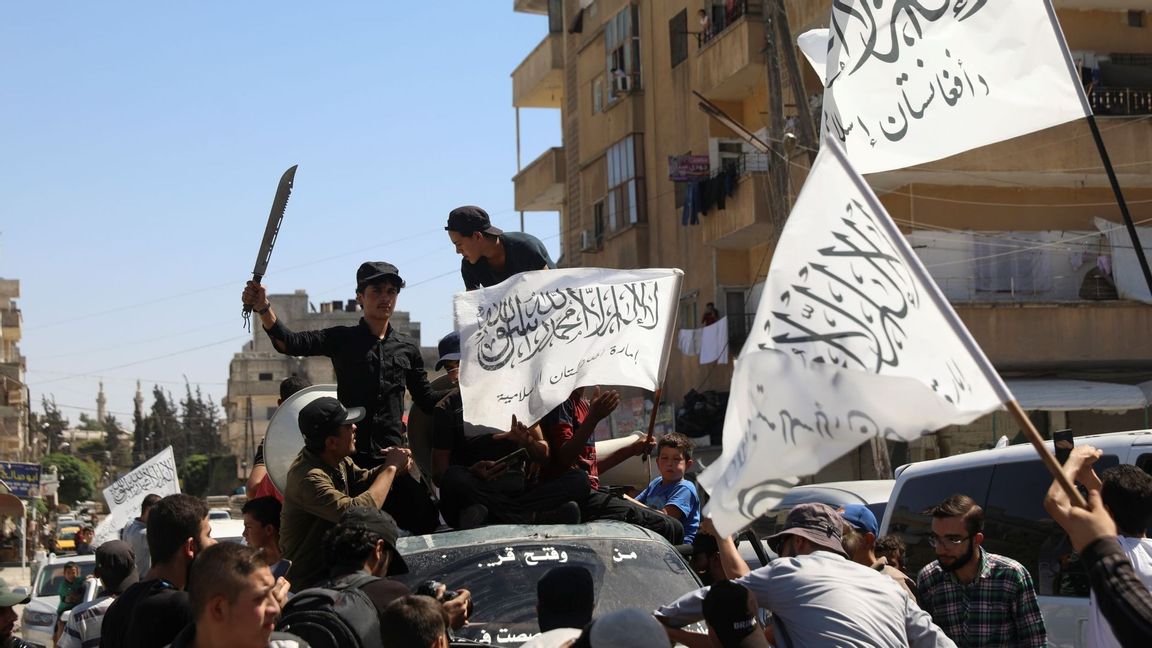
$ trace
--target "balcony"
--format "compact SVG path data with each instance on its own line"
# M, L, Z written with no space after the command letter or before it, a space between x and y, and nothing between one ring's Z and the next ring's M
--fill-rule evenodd
M564 147L551 147L513 178L515 190L514 203L516 211L560 211L565 201L565 190L566 168Z
M562 34L550 34L536 47L512 73L513 89L513 106L520 108L560 108L563 95L563 76L564 58Z
M547 15L549 12L548 8L549 4L549 0L513 0L513 12Z
M739 7L748 6L749 11L740 10L730 21L722 23L714 18L712 32L703 35L695 63L695 75L700 93L710 100L737 100L749 97L752 88L763 83L765 75L764 38L764 24L760 15L751 11L759 3L738 3Z
M747 249L768 241L776 230L771 218L768 196L770 179L767 173L767 154L742 154L738 168L739 175L733 194L726 198L725 208L721 210L714 207L706 214L701 214L699 218L704 243L723 249Z
M1152 365L1152 338L1145 334L1152 326L1152 308L1138 302L1109 301L1105 302L1079 302L954 304L954 308L983 350L998 370L1099 369L1147 368Z
M11 342L19 341L21 338L21 311L15 308L0 311L0 337Z

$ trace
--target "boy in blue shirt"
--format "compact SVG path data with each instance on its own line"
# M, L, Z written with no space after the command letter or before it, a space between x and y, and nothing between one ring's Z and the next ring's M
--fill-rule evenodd
M681 522L684 530L684 544L691 544L698 530L700 523L700 502L695 484L685 478L686 471L694 464L691 455L694 445L685 435L677 433L671 433L661 438L657 446L658 450L657 465L661 476L654 480L637 496L636 501L650 508L659 510Z

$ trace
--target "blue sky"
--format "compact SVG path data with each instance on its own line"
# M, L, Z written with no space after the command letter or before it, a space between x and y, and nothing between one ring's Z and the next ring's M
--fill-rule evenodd
M511 1L469 1L425 3L346 2L342 3L206 2L5 3L0 9L0 241L0 277L20 279L27 377L37 411L41 395L53 395L75 424L81 408L93 408L99 379L103 378L110 411L129 424L136 378L142 379L148 401L154 382L180 395L185 377L218 401L225 393L229 359L245 342L238 297L251 270L278 177L291 164L300 164L295 186L265 284L273 293L305 288L314 302L353 297L355 267L366 259L396 263L409 285L398 304L423 325L423 344L431 345L451 328L451 295L460 289L459 262L442 228L448 211L459 204L481 204L504 229L518 229L511 178L517 170L510 73L547 34L546 17L513 13ZM559 110L524 110L521 115L523 164L560 142ZM525 226L558 256L558 221L555 213L527 213Z

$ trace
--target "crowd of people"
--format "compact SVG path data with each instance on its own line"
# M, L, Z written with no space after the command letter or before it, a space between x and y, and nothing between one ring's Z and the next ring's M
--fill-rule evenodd
M692 441L675 432L657 439L641 436L608 456L597 456L593 431L621 402L615 390L580 389L538 422L512 421L507 430L480 434L465 420L459 388L460 339L451 333L438 344L441 379L430 383L416 342L395 329L390 322L404 283L398 268L386 262L365 262L356 272L356 295L364 314L358 325L296 332L277 316L263 285L249 281L241 298L254 309L277 351L295 356L322 355L331 358L337 379L336 397L319 396L301 408L297 419L302 447L287 472L282 493L271 481L258 452L243 513L245 545L215 543L204 500L185 494L145 497L138 516L113 540L94 548L78 535L77 546L93 552L102 589L95 600L81 604L79 570L65 566L58 610L72 612L59 633L59 645L84 647L445 646L479 603L466 588L440 584L414 592L395 577L408 571L397 537L497 523L573 524L606 518L647 528L674 544L707 586L671 599L657 610L618 609L596 616L596 584L586 567L565 564L549 571L537 583L539 633L529 646L722 646L1045 646L1048 640L1030 574L1018 562L983 550L983 511L970 496L955 494L932 508L930 541L938 557L913 577L905 572L899 537L880 538L877 520L867 507L803 504L792 509L782 530L767 540L778 558L754 571L742 559L733 538L722 536L701 512L702 495L687 475L694 462ZM1044 503L1089 565L1092 593L1091 645L1146 645L1152 634L1152 543L1142 537L1152 516L1152 478L1139 469L1111 468L1098 478L1091 468L1099 452L1080 446L1064 468L1087 489L1089 508L1076 508L1055 484ZM529 235L501 233L478 206L453 209L445 228L462 259L461 274L467 290L493 285L518 272L555 267L541 243ZM653 454L659 473L635 498L600 483L600 474L630 457ZM403 423L405 391L424 415L431 474L418 470ZM12 606L27 601L0 581L0 647L14 646ZM282 401L309 384L295 375L281 383ZM684 627L700 619L708 622L707 635Z

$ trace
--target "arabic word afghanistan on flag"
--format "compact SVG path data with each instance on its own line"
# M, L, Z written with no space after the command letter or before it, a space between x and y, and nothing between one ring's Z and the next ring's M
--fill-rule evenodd
M824 78L823 132L841 142L858 173L871 173L909 167L1081 118L1091 113L1070 59L1060 26L1048 0L1018 0L995 2L984 0L935 0L931 2L908 2L904 0L847 0L833 3L829 29L809 31L798 39L802 49Z

